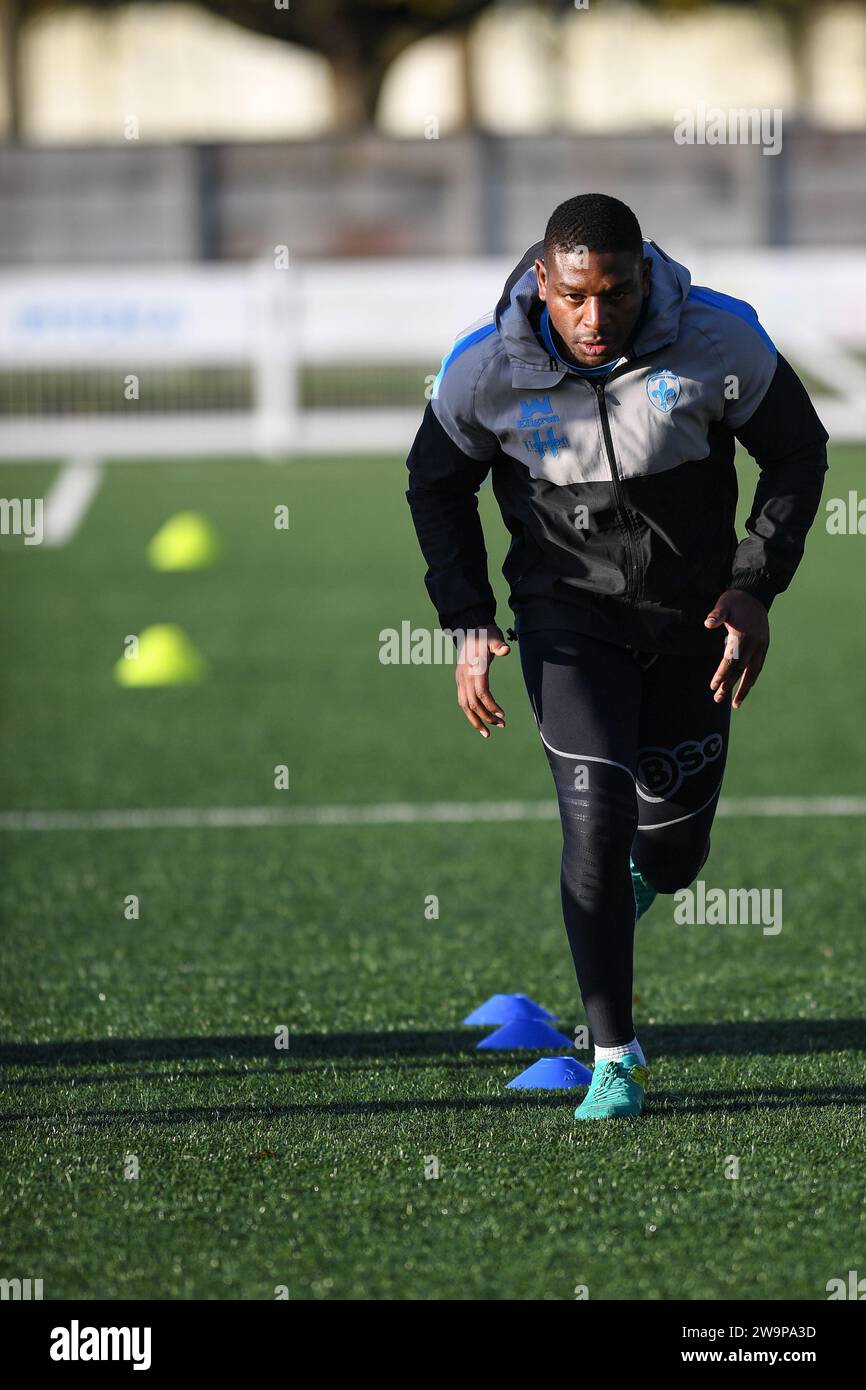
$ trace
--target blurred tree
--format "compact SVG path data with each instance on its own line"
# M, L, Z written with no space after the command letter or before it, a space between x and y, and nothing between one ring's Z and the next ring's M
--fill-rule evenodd
M345 129L372 123L385 74L395 58L418 39L440 32L464 28L490 4L490 0L294 0L289 9L275 9L275 0L206 0L207 8L255 31L284 39L317 52L329 60L335 75L338 126Z
M347 129L372 122L385 73L394 58L418 39L440 32L463 29L490 4L490 0L292 0L288 5L285 0L197 0L201 7L260 34L288 41L323 55L331 63L335 76L338 126ZM21 120L17 55L21 26L33 18L67 7L66 0L2 0L3 58L10 111L10 138L20 138ZM119 9L130 0L82 0L82 6L98 12ZM138 0L139 4L166 5L174 0Z
M195 0L201 7L258 33L291 42L323 55L331 64L336 77L337 124L345 130L372 123L381 87L389 65L402 51L421 38L447 31L465 34L470 24L493 0ZM20 82L17 55L21 26L33 18L69 6L69 0L0 0L0 36L3 42L3 63L9 106L9 138L19 139L21 124ZM634 0L674 14L722 4L744 8L761 8L784 19L792 49L800 71L806 29L817 8L834 0ZM576 0L527 0L542 9L555 13L574 12ZM131 0L79 0L83 7L100 12L119 8ZM143 4L166 5L176 0L136 0Z
M0 35L2 71L2 78L6 95L8 139L19 140L21 121L21 101L18 53L23 0L0 0Z

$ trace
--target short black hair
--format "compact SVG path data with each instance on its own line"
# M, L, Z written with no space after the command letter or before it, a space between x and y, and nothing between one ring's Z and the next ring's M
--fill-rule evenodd
M574 252L583 249L594 252L627 251L643 257L643 237L639 223L633 211L617 198L602 193L590 193L573 196L556 207L547 224L544 239L544 257L555 251Z

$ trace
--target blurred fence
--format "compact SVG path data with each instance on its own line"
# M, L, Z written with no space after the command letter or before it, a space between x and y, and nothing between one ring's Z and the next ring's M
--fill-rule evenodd
M759 245L863 245L866 225L866 133L828 133L786 123L781 153L766 156L758 145L680 145L664 133L622 136L504 138L474 134L438 140L390 140L373 133L308 141L252 144L163 146L134 143L91 148L0 147L0 262L11 264L95 264L255 258L284 243L300 257L509 255L537 239L553 206L575 192L601 190L621 197L635 208L647 235L663 244L679 237L714 248Z
M495 305L514 258L305 261L280 270L270 258L245 265L124 266L113 270L31 269L0 273L0 456L13 460L72 456L153 457L255 453L268 456L405 451L413 437L441 359L461 330ZM663 248L690 267L693 280L755 304L766 330L804 378L834 441L866 439L866 253L834 249L713 251L677 242Z

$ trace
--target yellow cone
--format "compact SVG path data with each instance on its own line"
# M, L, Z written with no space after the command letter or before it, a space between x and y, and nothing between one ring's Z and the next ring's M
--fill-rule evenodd
M221 550L220 538L208 519L199 513L188 511L178 513L168 519L148 543L146 551L148 560L152 567L160 571L179 571L203 568L214 564L218 558Z
M114 674L116 682L125 688L176 685L195 683L203 677L205 670L205 661L182 629L173 623L148 626L139 634L137 655L124 655L115 663Z

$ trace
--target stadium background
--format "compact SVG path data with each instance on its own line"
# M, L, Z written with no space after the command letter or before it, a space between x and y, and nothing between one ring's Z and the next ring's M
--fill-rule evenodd
M769 663L736 728L707 878L714 886L783 888L785 929L676 926L666 898L640 924L636 983L638 1031L654 1066L654 1109L629 1132L574 1134L573 1095L505 1091L526 1058L477 1053L462 1016L493 992L524 991L555 1011L566 1034L583 1021L560 918L556 811L514 652L492 674L510 728L482 743L457 710L449 668L380 662L381 631L435 624L405 497L405 454L440 360L459 331L485 311L558 200L594 188L628 200L649 236L690 267L694 280L748 299L807 381L833 438L824 500L861 493L866 434L866 13L860 5L518 4L25 4L3 6L4 143L0 151L0 493L45 501L42 544L3 533L3 848L4 1278L43 1278L46 1297L537 1298L825 1298L826 1282L862 1264L864 792L863 534L830 535L820 511L793 589L774 605ZM783 146L676 144L674 112L699 107L781 109ZM184 643L142 689L122 685L126 639L162 623L180 627ZM507 538L488 487L479 496L502 625L510 619L500 569ZM189 512L176 552L149 548L166 521ZM741 456L740 534L757 473Z

